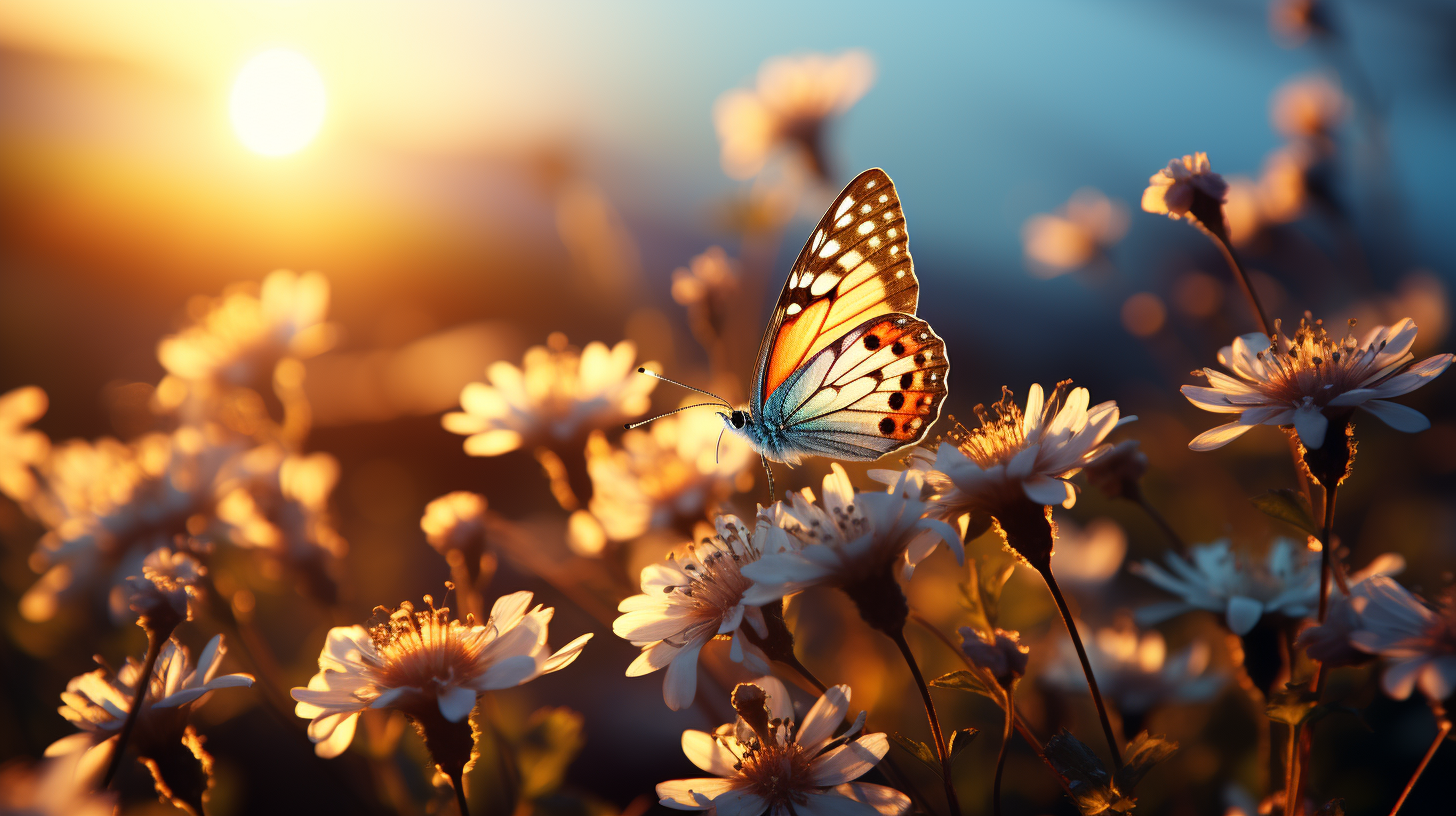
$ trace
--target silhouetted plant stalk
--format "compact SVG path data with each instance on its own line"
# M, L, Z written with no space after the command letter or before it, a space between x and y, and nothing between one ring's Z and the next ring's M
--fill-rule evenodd
M1433 701L1431 705L1438 727L1436 736L1405 786L1390 812L1389 816L1397 816L1408 796L1441 745L1452 730L1452 723L1441 704Z
M120 766L150 686L153 671L161 652L177 623L174 619L169 625L165 622L154 622L144 625L148 639L148 649L129 709L106 769L101 785L102 790L109 788Z
M993 786L993 816L1002 816L1001 785L1013 728L1016 719L1013 689L1003 687L1004 710L1005 714L1002 739L998 754Z
M945 740L928 686L904 635L903 628L893 633L888 633L901 652L920 692L942 768L942 772L949 809L952 816L959 816L961 811L955 791L950 759Z

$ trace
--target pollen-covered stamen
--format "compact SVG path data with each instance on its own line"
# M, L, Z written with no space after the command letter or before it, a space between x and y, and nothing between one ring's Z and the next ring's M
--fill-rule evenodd
M792 720L771 718L765 692L754 684L739 684L732 693L731 701L739 716L756 736L742 743L743 752L734 768L741 774L745 789L763 798L771 805L803 804L807 802L807 793L816 787L810 784L810 765L813 758L794 741Z
M977 405L974 411L981 426L972 430L957 425L947 436L947 440L984 469L1008 462L1027 445L1025 417L1011 390L1003 386L1001 399L988 410L984 405ZM1060 410L1072 381L1059 382L1043 404L1039 427L1047 426Z
M664 586L663 592L673 597L670 603L681 608L694 623L677 636L665 640L672 643L685 643L703 634L703 628L712 628L712 636L731 610L741 603L744 593L752 583L740 573L742 565L758 555L745 535L740 535L737 529L731 528L726 538L705 538L696 545L691 545L681 554L670 554L669 560L680 561L682 570L691 578L687 584Z
M422 689L465 682L481 671L479 658L482 640L472 635L467 627L457 620L451 620L449 608L435 608L433 597L424 597L429 611L417 611L411 602L406 602L390 613L388 621L370 628L370 635L379 654L378 685L384 688L414 687Z
M1382 378L1399 370L1407 360L1398 361L1389 371L1372 370L1371 364L1384 349L1385 340L1361 348L1357 339L1351 334L1339 339L1330 336L1320 320L1311 320L1307 315L1300 323L1287 348L1277 351L1272 347L1255 355L1265 369L1265 376L1251 385L1271 399L1298 406L1309 405L1322 409L1336 396L1354 389L1368 386L1373 378ZM1280 331L1276 322L1275 337Z

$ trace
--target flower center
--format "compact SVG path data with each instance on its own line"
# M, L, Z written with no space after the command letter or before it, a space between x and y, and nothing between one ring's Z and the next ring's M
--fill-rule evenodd
M478 675L481 644L460 621L449 619L449 608L434 609L432 597L426 596L430 610L417 612L411 603L406 602L391 614L388 621L372 628L370 634L382 661L379 671L379 685L386 688L411 687L429 689L448 684L457 684Z
M681 567L691 578L688 584L664 587L664 591L677 596L676 602L684 611L687 616L703 625L711 624L715 630L725 616L741 602L744 593L752 583L741 572L742 564L756 559L757 554L746 541L740 540L735 533L731 542L717 537L707 538L683 554ZM668 560L677 560L676 554L671 554Z
M1371 374L1369 364L1384 348L1385 343L1373 344L1362 350L1352 334L1338 340L1330 336L1319 320L1302 319L1287 350L1280 351L1270 348L1258 353L1257 358L1264 365L1266 377L1255 386L1272 398L1281 402L1299 405L1309 401L1321 409L1335 396L1360 387Z

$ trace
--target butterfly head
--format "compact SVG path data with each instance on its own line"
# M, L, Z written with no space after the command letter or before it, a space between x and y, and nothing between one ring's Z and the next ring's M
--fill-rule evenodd
M728 425L736 430L741 430L746 426L748 417L747 412L740 410L734 410L729 414L720 414Z

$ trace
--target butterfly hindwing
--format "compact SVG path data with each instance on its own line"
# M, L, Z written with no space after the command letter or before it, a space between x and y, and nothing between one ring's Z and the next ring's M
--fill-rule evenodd
M947 390L948 361L944 343L926 322L908 314L892 313L868 319L824 348L800 368L765 405L764 421L783 428L782 433L797 452L855 460L870 460L923 439L937 419Z
M759 353L755 375L754 408L761 405L800 368L835 341L870 318L895 313L913 315L917 307L918 287L908 246L904 215L892 180L877 167L861 173L839 195L809 237L792 268L774 310Z

